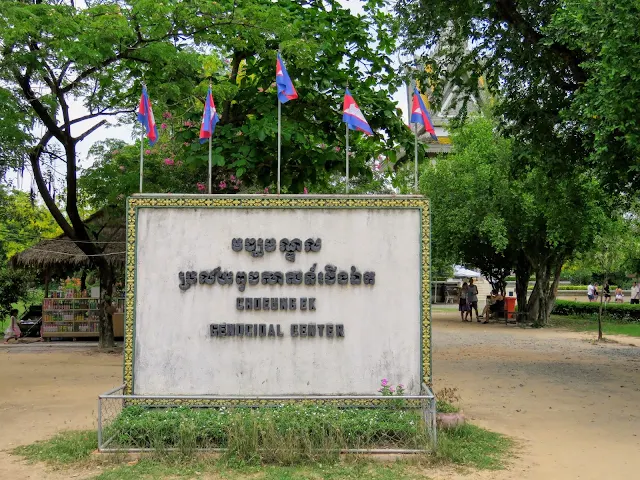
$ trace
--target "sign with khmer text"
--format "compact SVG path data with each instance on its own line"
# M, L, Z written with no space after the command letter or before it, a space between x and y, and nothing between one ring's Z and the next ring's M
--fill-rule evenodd
M140 196L128 199L127 300L125 350L125 382L128 393L164 395L351 395L375 393L382 378L406 385L408 393L420 393L422 383L430 383L429 260L428 202L419 197L211 196Z

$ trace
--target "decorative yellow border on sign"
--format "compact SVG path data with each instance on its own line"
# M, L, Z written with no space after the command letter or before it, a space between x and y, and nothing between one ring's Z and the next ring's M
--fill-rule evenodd
M421 298L422 382L428 386L432 385L430 268L431 256L430 233L430 210L428 200L418 196L306 196L293 195L271 196L257 195L251 196L229 195L135 195L127 199L126 216L127 239L126 250L125 281L125 327L124 350L124 395L133 395L133 374L135 323L136 240L137 236L137 209L142 208L234 208L242 209L265 208L362 209L418 209L421 213ZM176 404L190 405L189 400L175 401ZM144 404L149 403L145 400L140 401Z

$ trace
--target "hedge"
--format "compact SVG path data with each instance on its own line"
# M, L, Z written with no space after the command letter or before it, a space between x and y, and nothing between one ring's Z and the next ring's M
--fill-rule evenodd
M597 316L600 306L600 302L580 302L561 300L556 300L554 309L552 313L558 315ZM603 307L603 313L607 318L621 320L632 321L636 322L640 321L640 305L622 304L617 304L612 302Z

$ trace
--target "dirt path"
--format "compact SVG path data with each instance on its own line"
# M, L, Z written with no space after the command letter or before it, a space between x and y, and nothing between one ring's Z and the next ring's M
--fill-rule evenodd
M66 430L95 428L97 415L97 396L122 382L122 360L120 355L95 354L91 348L53 348L37 345L26 345L22 347L13 346L0 348L0 432L0 478L16 480L27 479L38 479L53 480L70 478L69 473L51 471L40 465L27 465L21 459L11 456L7 452L19 445L32 443L52 436L59 431ZM85 477L82 472L74 472L73 478Z
M457 320L454 312L434 312L434 367L436 388L457 387L461 394L464 411L475 423L514 437L520 444L516 458L506 471L480 472L464 475L452 469L428 474L440 479L461 478L508 480L620 479L637 478L640 466L640 346L629 347L630 339L623 338L624 344L595 345L588 342L589 335L553 330L528 330L497 325L463 324ZM47 438L64 429L82 429L95 427L97 395L121 383L122 361L119 355L94 354L90 348L46 348L37 344L0 349L0 478L59 480L70 478L68 472L56 472L39 465L28 465L7 453L15 446ZM86 478L95 472L74 472L74 478Z
M477 478L514 479L617 479L638 478L640 468L640 347L627 345L633 341L624 337L626 344L595 344L588 342L592 335L554 330L531 330L509 326L462 323L452 314L436 312L434 316L434 383L438 386L457 387L461 394L464 411L475 423L514 437L522 443L517 457L508 471L479 474Z

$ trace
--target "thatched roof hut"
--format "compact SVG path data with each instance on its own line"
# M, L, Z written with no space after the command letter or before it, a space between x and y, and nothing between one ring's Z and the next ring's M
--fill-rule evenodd
M82 267L93 267L90 257L84 254L72 239L63 234L53 239L46 239L31 247L11 257L10 264L15 267L33 267L53 272L67 270L76 270ZM90 236L104 253L108 261L115 267L123 267L125 262L126 229L123 217L118 218L110 215L102 210L87 218L85 222Z

